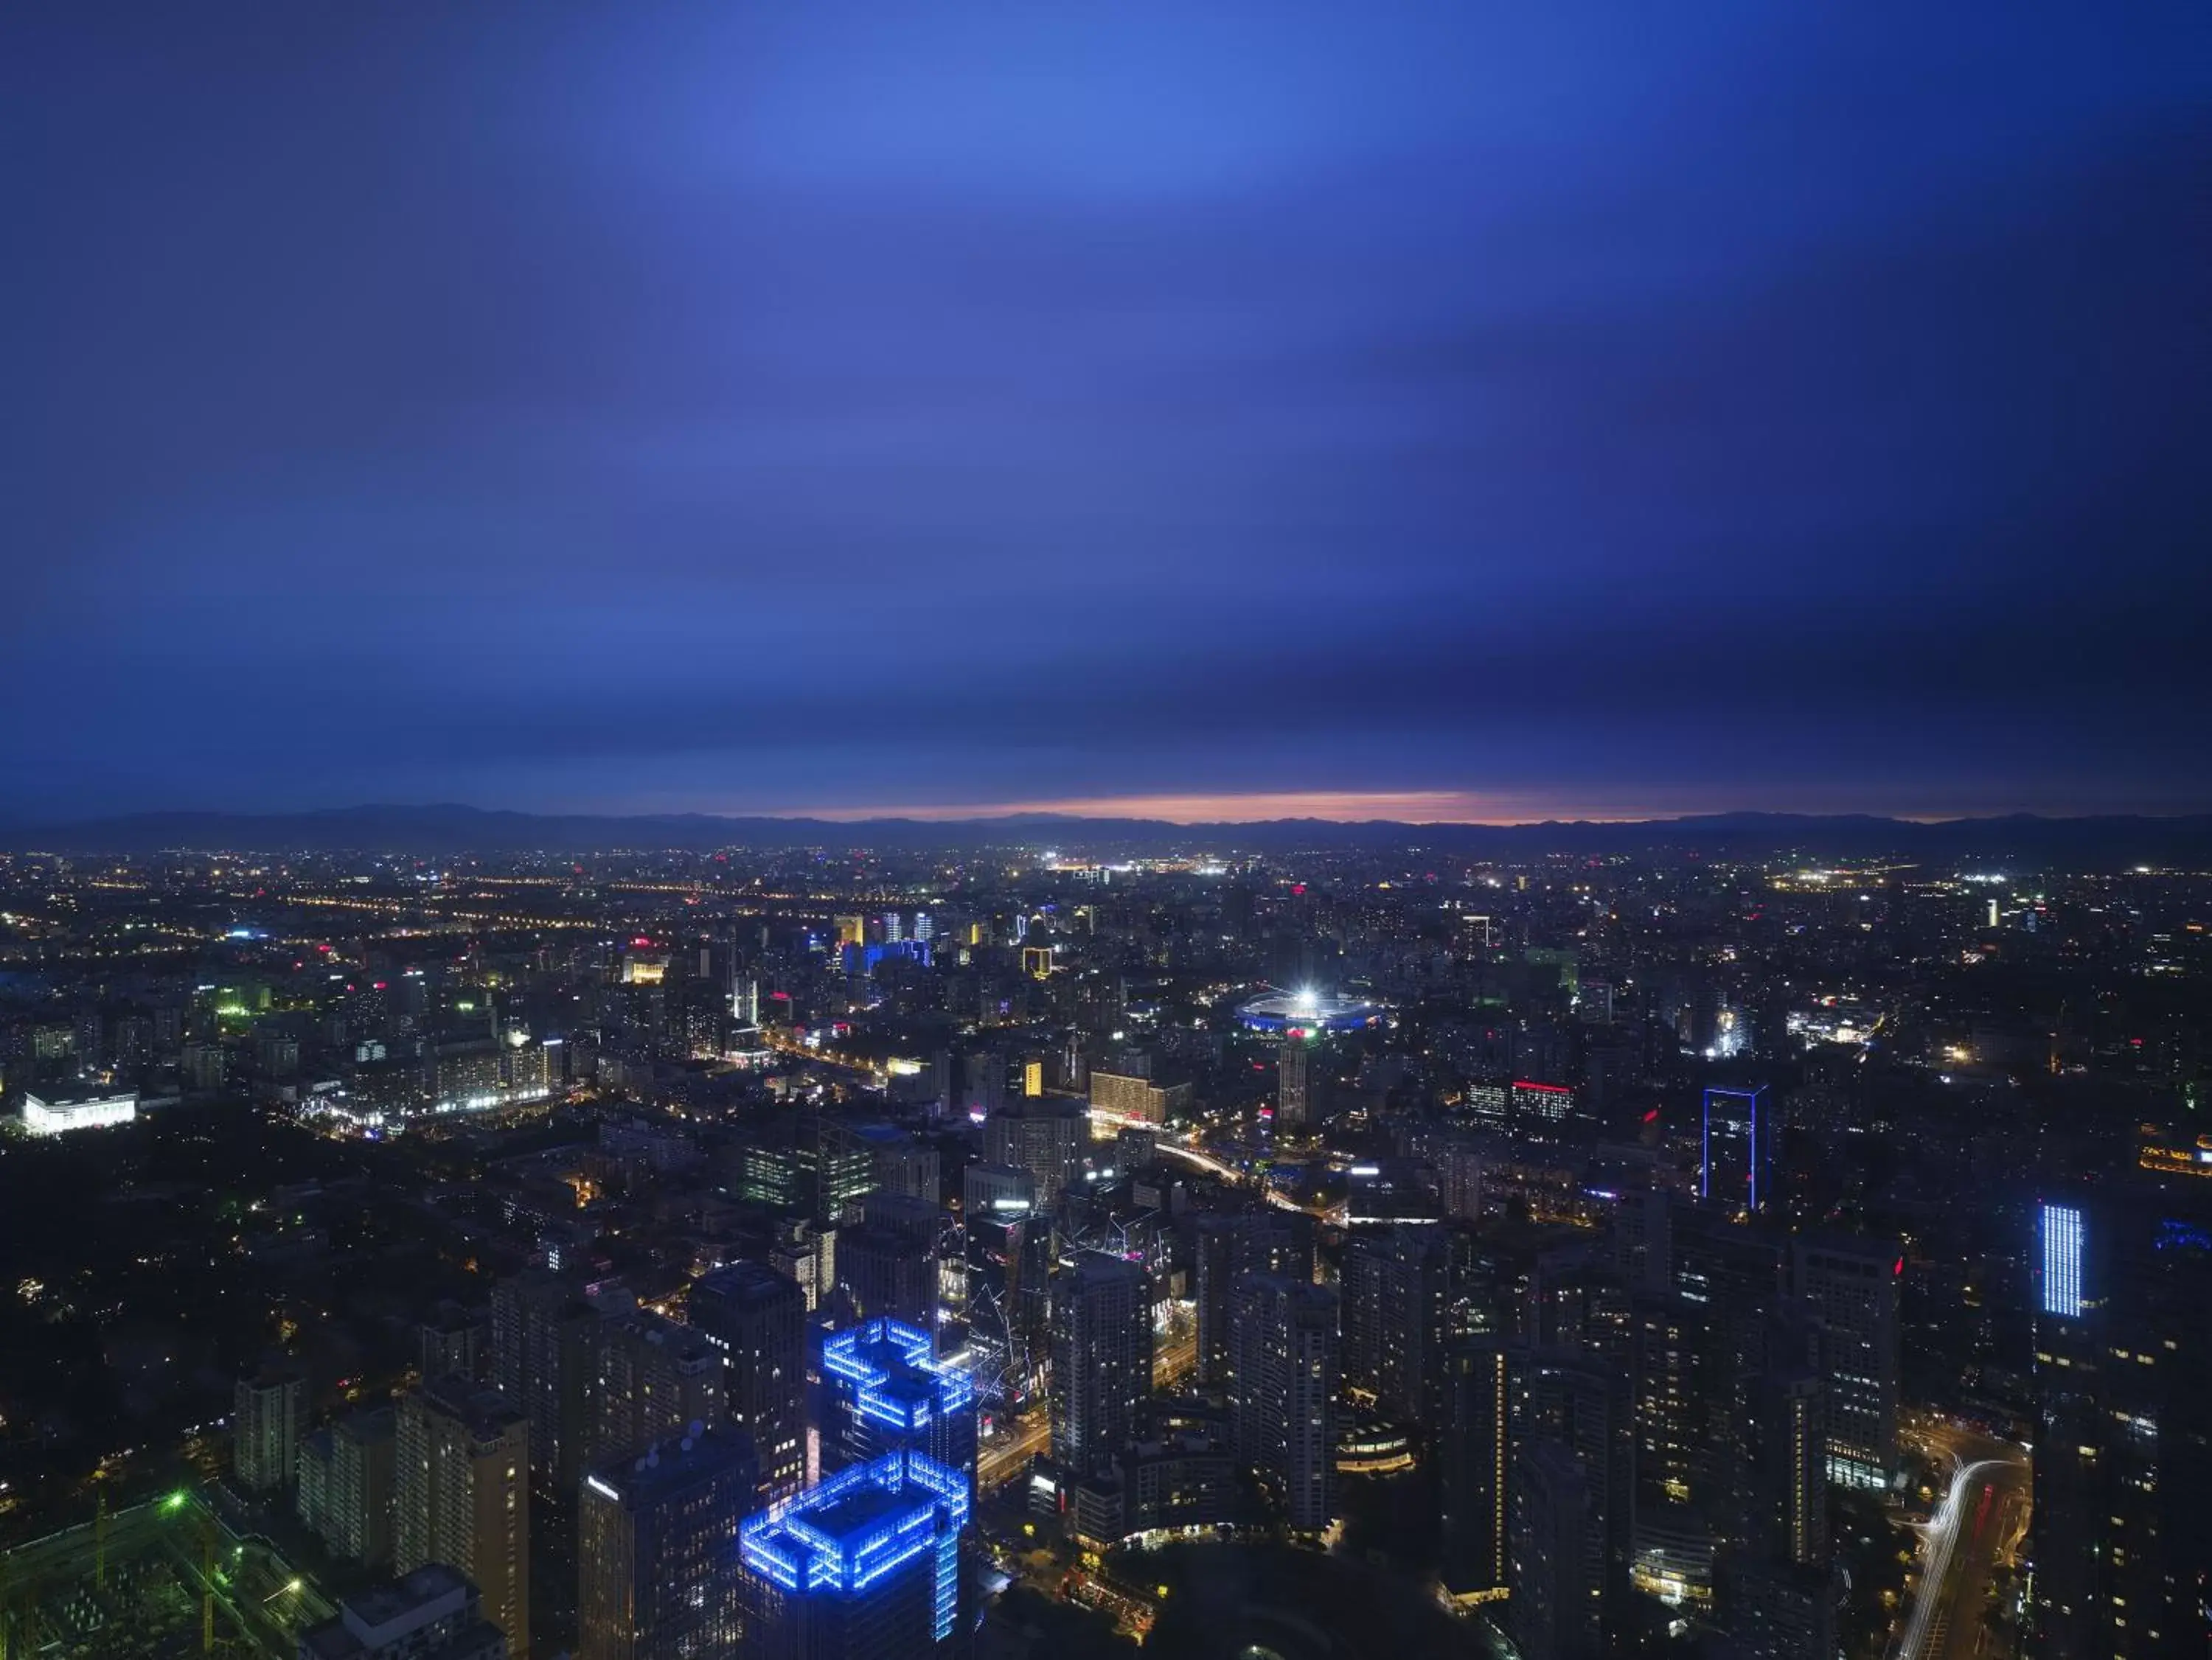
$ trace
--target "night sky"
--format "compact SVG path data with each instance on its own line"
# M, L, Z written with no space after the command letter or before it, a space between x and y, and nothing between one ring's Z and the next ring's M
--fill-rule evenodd
M1186 816L1610 817L1741 808L1917 813L2212 809L2212 14L2203 5L1537 5L777 0L777 4L15 5L0 21L1 817L443 801L548 810L935 811L1076 803Z

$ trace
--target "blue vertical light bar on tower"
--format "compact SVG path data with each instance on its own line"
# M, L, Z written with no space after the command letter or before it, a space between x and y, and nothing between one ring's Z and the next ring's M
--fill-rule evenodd
M2041 1211L2042 1311L2047 1314L2067 1318L2080 1318L2083 1309L2082 1261L2085 1233L2084 1217L2080 1209L2046 1203Z

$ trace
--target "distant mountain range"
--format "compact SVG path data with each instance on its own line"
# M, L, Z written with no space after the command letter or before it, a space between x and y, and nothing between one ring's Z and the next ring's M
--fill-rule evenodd
M1627 822L1557 821L1510 826L1297 820L1184 825L1154 820L1032 815L939 821L896 818L847 821L796 817L706 815L542 815L453 805L355 807L288 815L162 811L46 826L0 826L0 848L88 853L138 854L167 849L402 852L423 855L533 851L569 854L598 851L819 846L887 849L1020 847L1133 852L1178 849L1282 852L1304 849L1417 847L1472 857L1673 851L1744 856L1796 851L1814 857L2008 861L2093 869L2147 863L2212 869L2212 815L2055 818L2027 815L1922 822L1875 816L1735 813Z

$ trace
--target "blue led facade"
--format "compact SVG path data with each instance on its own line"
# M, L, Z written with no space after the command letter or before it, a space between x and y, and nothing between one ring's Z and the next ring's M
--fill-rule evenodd
M923 1453L938 1463L957 1469L972 1467L975 1446L974 1382L963 1366L945 1364L934 1354L932 1338L921 1330L895 1319L882 1317L827 1336L822 1349L822 1372L829 1394L836 1453L862 1461L902 1447Z
M927 1575L931 1641L943 1642L957 1624L959 1597L959 1536L970 1515L971 1491L969 1477L917 1452L902 1450L831 1475L813 1488L740 1524L740 1556L749 1572L793 1597L854 1600L886 1594L903 1571Z
M2082 1264L2085 1230L2083 1213L2075 1207L2045 1203L2041 1209L2041 1309L2045 1314L2072 1319L2082 1316L2084 1303Z

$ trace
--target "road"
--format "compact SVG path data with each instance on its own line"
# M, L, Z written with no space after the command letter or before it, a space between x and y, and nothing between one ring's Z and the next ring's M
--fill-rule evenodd
M1023 1471L1032 1457L1048 1450L1050 1438L1048 1413L1042 1403L1032 1407L1016 1419L1009 1432L994 1438L978 1452L976 1480L979 1491L987 1493L994 1491Z
M1957 1462L1942 1499L1922 1535L1921 1573L1896 1660L1980 1660L1989 1635L1983 1616L1999 1569L2011 1565L2026 1529L2030 1496L2030 1468L2017 1447L1961 1431L1945 1431L1940 1438Z
M1158 1152L1181 1158L1240 1185L1250 1185L1253 1178L1235 1166L1197 1148L1167 1136L1158 1137L1154 1145ZM1326 1221L1342 1221L1342 1207L1316 1210L1303 1205L1274 1187L1262 1184L1261 1191L1265 1201L1275 1207L1307 1215Z

